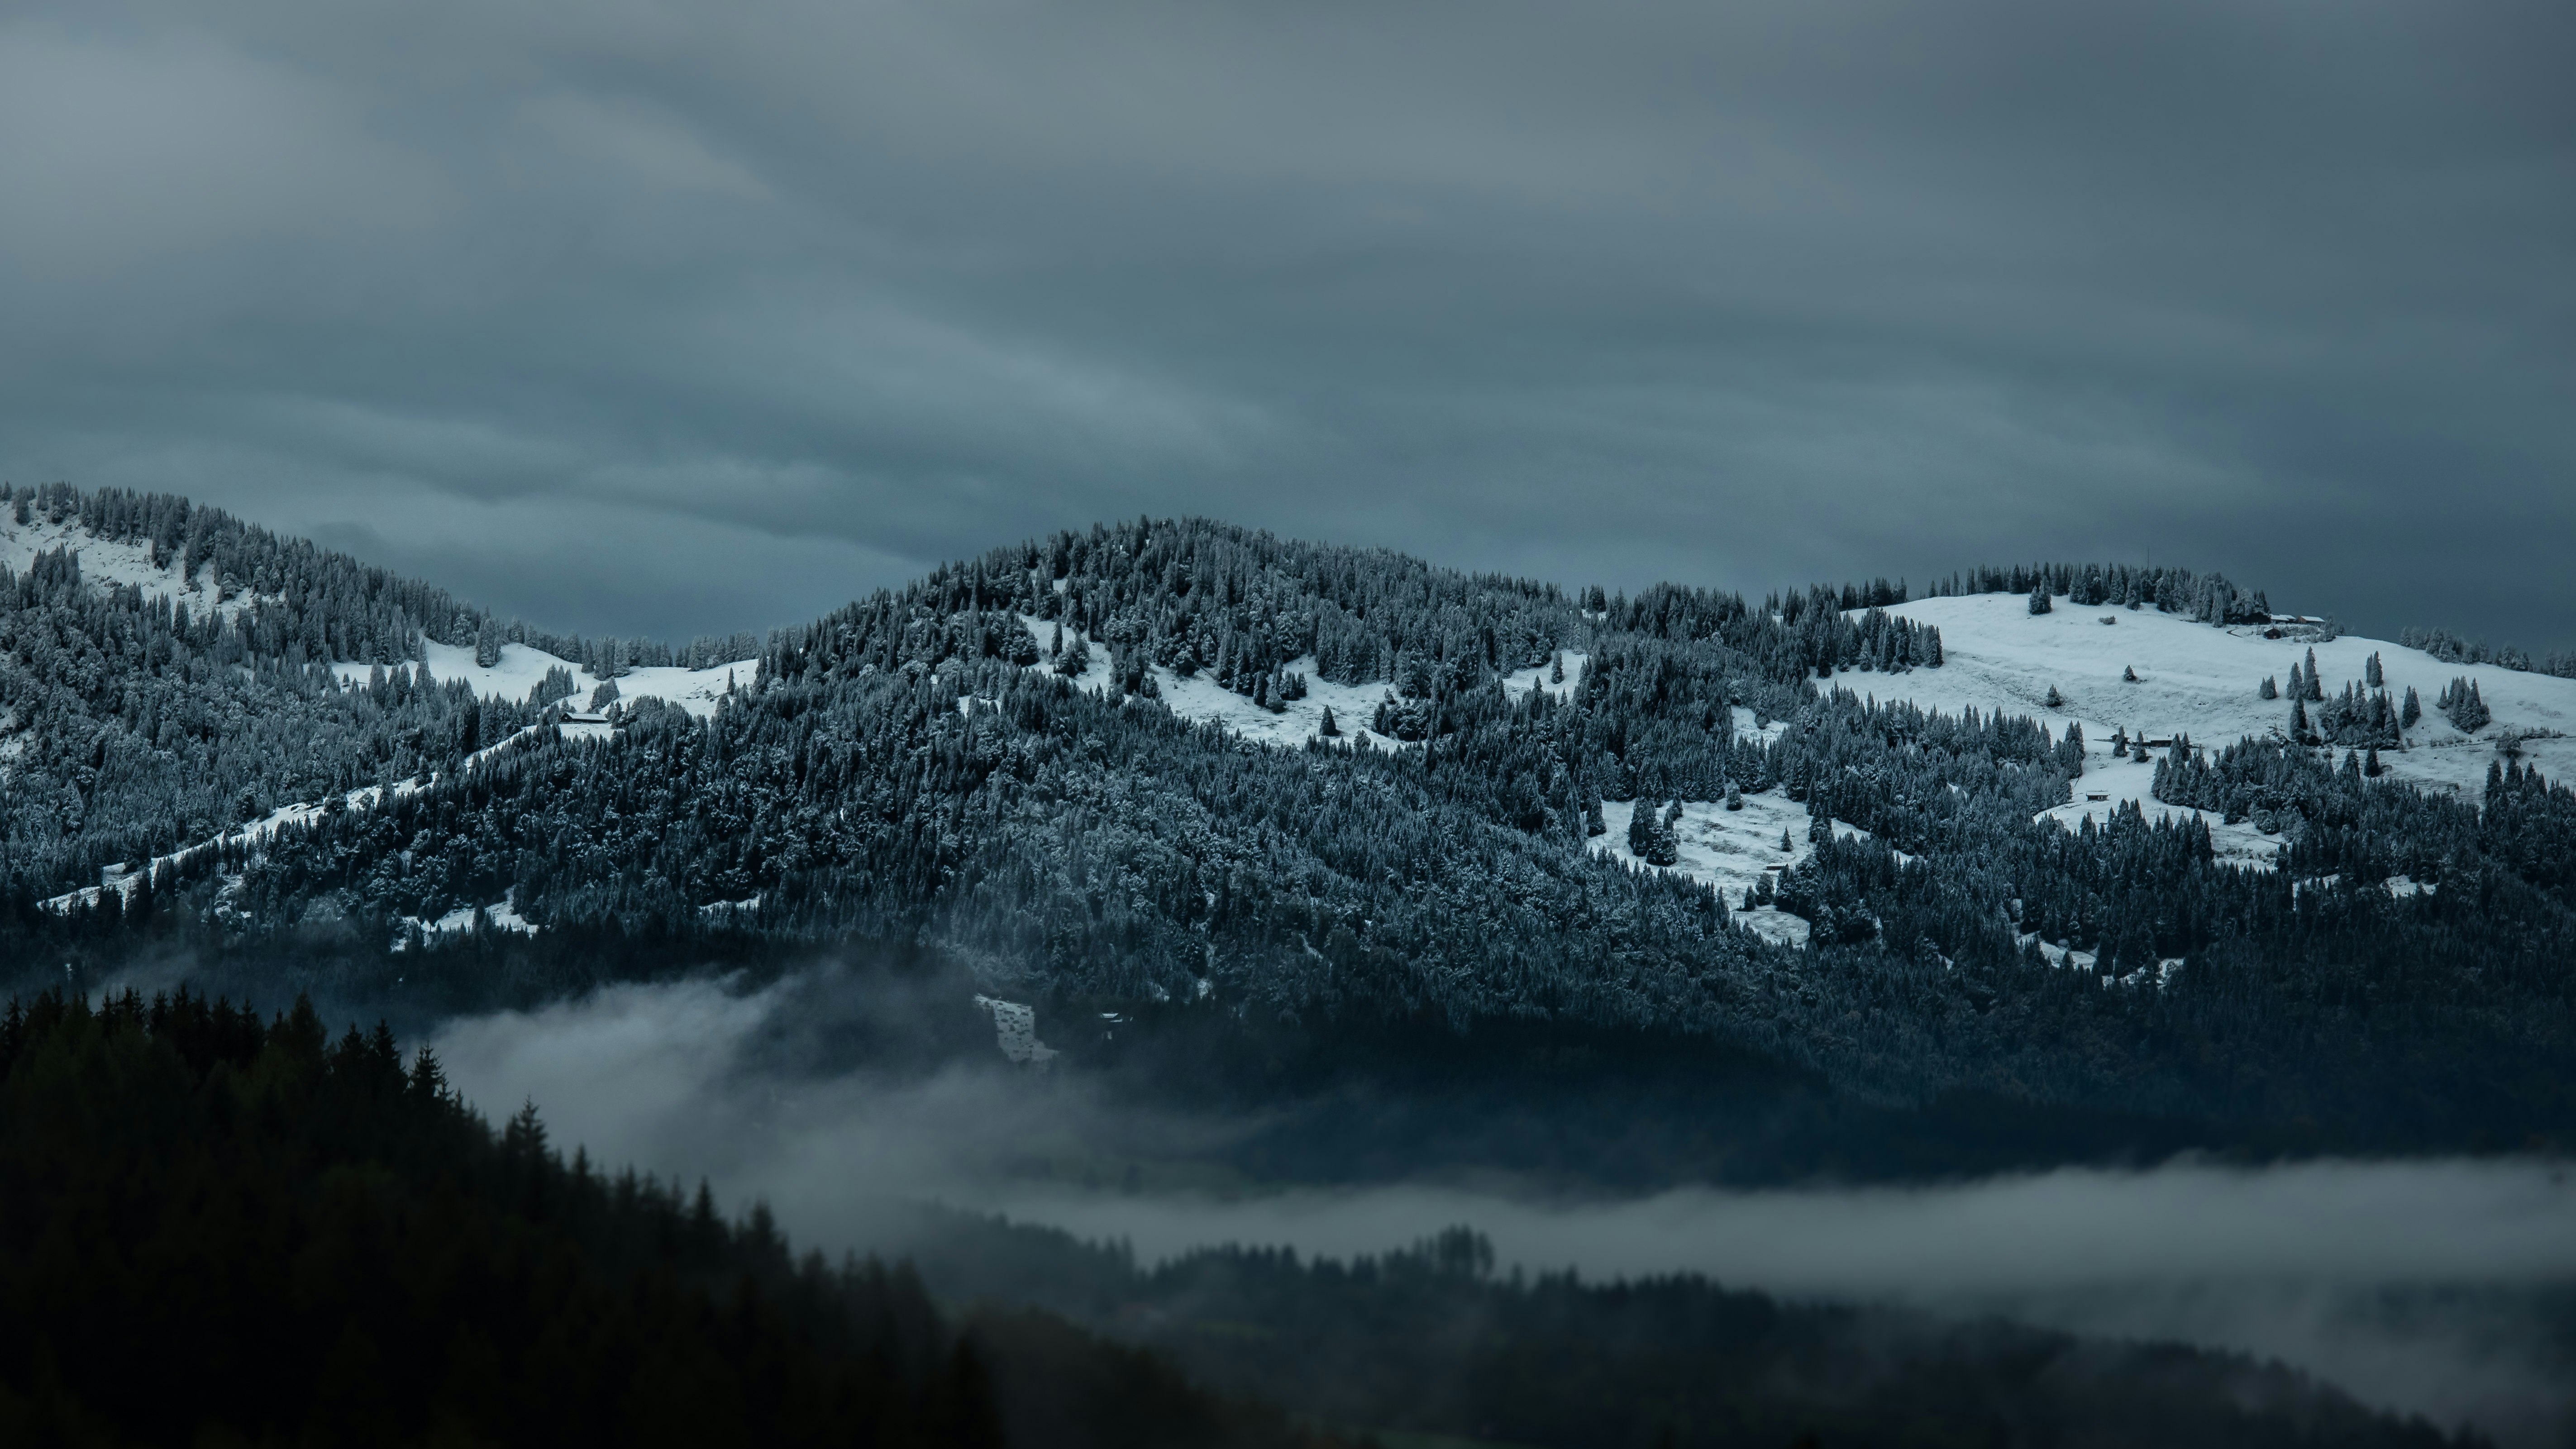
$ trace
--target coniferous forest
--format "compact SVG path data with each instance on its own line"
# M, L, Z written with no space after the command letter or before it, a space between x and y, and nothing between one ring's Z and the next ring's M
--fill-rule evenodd
M796 1256L763 1209L720 1215L709 1193L563 1156L531 1108L495 1131L454 1097L430 1053L404 1061L387 1031L330 1037L308 1001L274 1017L186 993L89 1005L54 992L8 1007L0 1033L0 1441L73 1446L190 1444L1325 1445L1275 1412L1211 1396L1153 1358L1044 1322L1003 1322L990 1334L943 1316L909 1266Z
M2575 1117L2576 793L2505 760L2474 802L2371 777L2350 746L2210 740L2157 767L2158 798L2260 817L2289 842L2277 872L2219 864L2202 829L2129 813L2073 834L2032 815L2069 798L2082 755L2040 720L1869 703L1871 675L1942 667L1939 633L1879 611L1908 593L1884 580L1763 598L1662 586L1630 599L1446 572L1397 555L1296 543L1201 521L1139 521L1000 549L771 637L670 646L540 635L420 586L172 498L54 488L13 492L12 512L148 547L188 572L177 596L87 584L68 550L0 581L1 931L24 985L95 983L133 960L181 960L222 989L384 1006L398 1020L551 998L602 980L854 947L932 953L1054 1008L1128 1007L1179 1042L1240 1029L1282 1040L1261 1057L1330 1076L1341 1044L1413 1032L1513 1054L1548 1034L1669 1036L1881 1102L1924 1103L1961 1091L2357 1147L2508 1145L2563 1138ZM1588 851L1603 801L1712 799L1768 791L1870 834L1824 844L1778 883L1779 903L1814 926L1802 950L1742 930L1744 899ZM735 687L709 719L649 697L620 702L610 739L553 730L563 690L481 699L412 658L426 641L487 650L523 641L609 672L656 660L730 665ZM1293 660L1330 682L1371 687L1404 749L1317 738L1301 749L1258 748L1146 698L1148 661L1259 701L1298 687ZM2044 589L2220 622L2261 616L2262 595L2179 569L2031 565L1944 578L1932 592ZM1021 619L1104 654L1127 692L1072 688ZM423 933L422 922L502 907L538 929ZM1505 673L1580 656L1567 693L1504 688ZM2092 973L2050 965L2041 943L2092 954ZM2395 898L2377 883L2396 874L2438 889Z
M932 1270L795 1256L766 1213L557 1148L533 1108L492 1129L396 1042L450 1018L719 969L757 982L832 960L1035 1004L1063 1069L1127 1100L1242 1111L1268 1124L1223 1149L1250 1178L1352 1180L1446 1165L1606 1185L1893 1178L2169 1156L2526 1149L2576 1132L2576 793L2502 753L2474 798L2404 785L2375 768L2401 708L2379 684L2292 676L2293 729L2265 738L2176 742L2151 793L2274 833L2277 869L2228 862L2194 816L2054 823L2085 768L2081 735L2039 716L1879 703L1878 679L1946 666L1940 632L1888 610L1912 597L2015 593L2235 626L2271 617L2262 593L2188 569L2048 563L1749 596L1686 586L1580 592L1190 520L1140 519L998 548L791 629L674 643L554 635L183 499L50 486L0 497L17 524L77 531L0 579L0 963L18 1000L0 1031L3 1428L63 1442L1297 1443L1362 1425L1578 1444L1832 1442L2436 1442L2291 1376L2222 1357L1802 1310L1690 1279L1614 1285L1498 1277L1470 1234L1351 1265L1221 1253L1154 1270L958 1225ZM1754 796L1849 826L1746 894L1672 873L1674 803ZM1157 678L1204 680L1271 714L1327 685L1373 698L1300 744L1269 746L1166 709ZM491 663L524 646L573 663L515 699L437 676L431 644ZM616 688L633 669L722 670L712 711ZM166 588L85 573L80 541L144 550ZM1606 802L1627 805L1633 865L1596 850ZM2464 731L2485 703L2467 680L2432 704ZM1751 928L1757 905L1805 923L1797 946ZM119 1392L132 1360L167 1365L153 1395ZM1268 1324L1254 1340L1135 1323ZM2426 634L2443 659L2511 655Z

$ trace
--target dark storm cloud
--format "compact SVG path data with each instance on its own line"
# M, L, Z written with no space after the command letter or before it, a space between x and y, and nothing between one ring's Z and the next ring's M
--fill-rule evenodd
M14 6L0 43L0 474L186 490L562 626L677 634L787 621L986 544L1107 517L1189 511L1574 582L1676 578L1748 586L2047 554L2192 560L2372 629L2445 621L2543 646L2573 643L2576 429L2576 108L2560 73L2576 23L2557 5L1896 6L1164 5L307 5Z

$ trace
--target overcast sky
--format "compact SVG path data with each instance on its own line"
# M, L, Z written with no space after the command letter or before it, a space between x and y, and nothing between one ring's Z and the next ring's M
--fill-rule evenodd
M14 4L0 21L0 478L176 490L415 573L556 628L678 635L799 620L948 556L1104 518L1193 513L1577 584L1676 580L1748 588L2040 557L2187 561L2376 633L2429 621L2546 648L2576 644L2576 8L2564 0L2073 5L2057 0L1746 4L1054 3L625 0Z

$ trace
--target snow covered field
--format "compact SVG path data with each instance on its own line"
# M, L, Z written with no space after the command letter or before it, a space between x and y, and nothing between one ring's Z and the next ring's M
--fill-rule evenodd
M2512 727L2576 734L2576 681L2479 665L2450 664L2389 641L2347 635L2327 643L2265 639L2260 625L2216 627L2148 609L2076 606L2060 598L2051 614L2031 616L2025 596L1997 594L1917 600L1889 611L1941 629L1945 666L1895 675L1845 672L1832 682L1860 693L1954 714L1967 707L2026 714L2061 732L2071 720L2083 723L2089 760L2073 804L2048 813L2067 824L2138 798L2151 817L2167 808L2149 798L2153 767L2111 757L2111 735L2122 727L2134 738L2189 735L2196 746L2213 748L2287 729L2293 702L2259 699L2257 689L2267 675L2287 689L2290 668L2314 649L2327 696L2363 679L2367 657L2379 653L2392 700L2415 687L2426 711L2403 752L2382 750L2382 764L2395 779L2477 795L2496 753L2492 742ZM2454 729L2433 706L2443 688L2458 676L2475 680L2495 719L2472 738ZM2576 737L2526 740L2522 759L2558 780L2576 768ZM2212 817L2213 834L2231 859L2266 860L2278 844L2245 826L2223 827ZM2053 686L2066 703L2053 710L2044 701Z

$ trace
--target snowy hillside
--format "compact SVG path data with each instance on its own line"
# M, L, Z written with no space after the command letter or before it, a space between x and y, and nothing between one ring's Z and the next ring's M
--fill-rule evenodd
M1367 728L1391 686L1383 680L1352 686L1320 679L1312 656L1290 660L1282 669L1306 676L1307 696L1288 702L1276 714L1220 685L1203 673L1185 678L1158 664L1150 667L1160 701L1176 715L1192 721L1221 724L1248 741L1297 748L1319 734L1323 711L1329 706L1345 741L1386 749L1410 747ZM1543 687L1561 700L1569 697L1587 656L1570 650L1563 655L1565 682L1549 683L1550 667L1525 668L1505 676L1505 686L1516 695ZM1089 646L1086 668L1070 678L1077 687L1103 692L1110 686L1112 673L1108 648L1095 642ZM1022 614L1022 622L1043 651L1055 641L1057 624L1034 614ZM1043 657L1029 669L1052 670L1055 662Z
M174 553L166 565L154 565L150 544L99 538L86 531L75 518L51 524L40 515L26 525L16 524L6 512L0 512L0 565L23 574L39 553L66 548L78 556L82 580L94 585L138 588L147 598L169 597L186 603L195 614L210 610L229 618L251 605L254 596L243 590L218 603L215 589L202 571L196 581L182 582L180 557Z
M2381 761L2391 778L2475 795L2508 730L2533 732L2521 745L2523 762L2563 780L2576 763L2576 681L2492 666L2447 663L2392 642L2348 635L2319 644L2290 628L2274 639L2258 624L2218 627L2147 609L2077 606L2060 597L2051 613L2032 616L2022 595L1986 594L1917 600L1889 611L1941 629L1945 665L1893 675L1844 672L1833 684L1885 701L1907 699L1923 708L1954 714L1965 708L2030 715L2058 730L2080 721L2086 738L2088 767L2073 804L2050 813L2068 824L2137 798L2152 816L2165 808L2150 799L2154 763L2113 757L2113 734L2162 739L2185 735L2207 749L2288 731L2292 699L2260 699L2260 683L2270 676L2286 691L2293 665L2303 668L2312 648L2327 697L2363 680L2369 656L2379 654L2389 695L2400 700L2411 685L2425 709L2402 751L2382 750ZM2434 707L2444 687L2460 676L2475 681L2494 721L2470 736L2455 729ZM2223 854L2260 861L2278 847L2246 826L2226 827L2211 819ZM2064 702L2054 709L2045 702L2053 687Z
M82 580L102 587L136 587L147 597L169 597L187 604L192 610L230 616L250 606L255 596L241 591L221 601L203 571L193 582L181 580L179 558L174 554L166 565L154 565L150 544L94 537L72 518L56 525L40 517L22 526L0 513L0 564L23 573L39 553L65 547L78 555ZM571 670L577 685L576 706L585 703L600 681L578 665L523 644L504 645L496 666L476 666L472 648L423 641L424 660L436 680L468 679L477 695L525 700L553 667ZM752 666L747 663L694 670L678 667L632 667L617 679L620 700L657 697L702 718L711 716L734 678L746 683ZM364 684L372 665L341 662L334 667L345 683Z
M512 700L527 700L551 669L562 668L573 674L577 689L569 702L577 708L585 704L601 681L578 664L523 644L503 644L496 665L477 666L472 648L423 641L424 661L435 681L467 680L478 697L497 695ZM656 697L701 718L712 717L725 693L736 684L748 685L754 666L747 662L692 670L674 666L630 667L615 680L619 702ZM363 685L375 665L341 662L333 667L346 684Z
M1777 886L1781 875L1812 855L1815 825L1803 805L1778 792L1742 795L1740 810L1729 811L1719 802L1684 802L1684 816L1675 828L1679 861L1669 869L1718 889L1728 905L1738 907L1767 873ZM1655 808L1652 801L1602 802L1602 816L1608 832L1591 840L1592 850L1631 865L1642 863L1629 846L1629 830L1636 808ZM1768 906L1738 916L1747 927L1781 945L1804 946L1810 935L1810 922ZM1866 832L1839 819L1831 823L1834 839L1868 838Z

